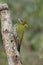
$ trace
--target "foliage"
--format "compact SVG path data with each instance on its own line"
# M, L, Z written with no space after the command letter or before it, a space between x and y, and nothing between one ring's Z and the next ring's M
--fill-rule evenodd
M28 28L25 34L24 34L24 38L22 43L22 47L21 47L21 55L24 65L36 65L36 63L37 63L37 65L43 65L43 63L41 64L41 61L37 59L40 59L40 55L42 55L43 53L42 53L42 49L43 49L43 0L0 0L0 3L4 3L5 2L8 3L9 6L9 8L12 14L12 20L13 20L13 23L16 23L18 20L17 20L18 18L22 18L23 20L26 20L28 24ZM5 51L2 50L3 49L2 38L1 38L1 34L0 34L0 50L2 51L0 52L1 55L0 55L0 57L4 57L4 56L7 56L5 55ZM7 62L7 61L0 58L0 63L1 65L8 65L6 64ZM37 54L37 52L40 52ZM22 54L23 54L23 57L22 57ZM28 61L26 61L28 59ZM32 61L32 59L34 60ZM35 61L37 62L35 63ZM2 64L2 62L4 63ZM38 62L40 62L40 64ZM32 55L33 52L33 55ZM42 54L39 53L42 53ZM29 54L29 53L31 53ZM6 61L6 63L5 62ZM27 54L26 53L27 53ZM42 57L43 58L43 57ZM37 61L36 60L37 60ZM43 62L43 61L42 61ZM32 63L33 62L33 63Z

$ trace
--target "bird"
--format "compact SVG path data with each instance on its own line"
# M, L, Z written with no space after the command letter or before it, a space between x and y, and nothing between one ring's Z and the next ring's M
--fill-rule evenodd
M18 22L15 24L14 24L13 28L13 32L15 40L17 47L18 52L20 52L20 49L23 38L24 32L25 30L28 26L27 22L22 20L23 19L18 18Z

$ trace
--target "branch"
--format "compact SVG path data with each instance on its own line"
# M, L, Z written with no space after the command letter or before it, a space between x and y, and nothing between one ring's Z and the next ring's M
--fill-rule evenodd
M0 11L4 10L8 10L8 6L5 2L4 4L0 4Z
M1 30L3 42L6 52L7 56L8 62L9 65L22 65L20 60L20 56L18 51L17 50L16 44L13 34L9 32L12 32L12 27L13 29L12 22L11 15L9 11L8 10L8 5L6 4L0 4L0 8L1 20Z

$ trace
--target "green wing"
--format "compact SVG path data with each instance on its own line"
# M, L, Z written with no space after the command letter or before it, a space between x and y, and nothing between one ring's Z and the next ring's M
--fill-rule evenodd
M23 37L24 31L24 26L20 24L15 24L14 27L14 32L16 33L14 33L17 46L18 51L20 52L20 48Z

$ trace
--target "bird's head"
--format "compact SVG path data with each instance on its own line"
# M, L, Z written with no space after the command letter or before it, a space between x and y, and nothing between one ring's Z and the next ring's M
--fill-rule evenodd
M24 28L28 28L28 25L26 21L23 21L23 24Z
M22 21L24 20L18 18L19 23L23 25L25 27L23 28L28 28L28 25L26 21Z

